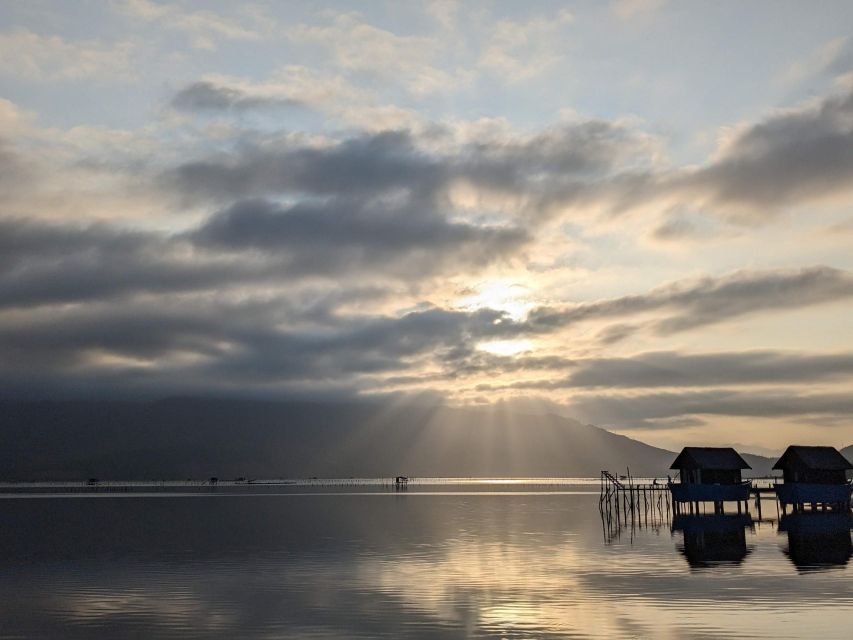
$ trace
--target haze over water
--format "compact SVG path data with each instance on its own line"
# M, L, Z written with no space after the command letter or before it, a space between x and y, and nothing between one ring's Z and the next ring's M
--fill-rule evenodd
M599 513L597 491L592 487L476 484L415 485L402 492L380 486L217 489L205 494L97 494L93 496L5 496L1 501L0 638L186 638L285 637L308 638L405 638L652 637L659 638L754 637L847 637L853 605L849 559L849 524L840 537L804 529L817 549L836 546L834 555L806 560L830 563L806 566L789 547L789 533L779 531L774 503L764 501L764 521L744 530L745 547L739 552L737 534L714 538L713 527L699 540L671 530L669 521L608 536Z

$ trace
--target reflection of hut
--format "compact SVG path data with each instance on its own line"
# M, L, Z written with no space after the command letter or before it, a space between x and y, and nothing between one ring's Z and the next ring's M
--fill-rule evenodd
M676 483L670 482L669 487L678 511L681 503L688 503L692 512L699 513L699 502L714 502L715 513L724 513L723 502L730 501L737 502L738 512L741 513L741 501L745 509L749 497L750 483L742 481L741 470L751 468L746 462L732 447L685 447L670 467L679 471L680 481Z
M853 554L853 545L850 532L853 525L853 519L849 514L839 513L795 513L782 516L779 525L779 532L787 532L788 546L786 554L798 569L804 571L817 570L834 566L845 566Z
M825 511L828 506L834 509L846 511L850 510L851 492L850 483L847 479L847 471L853 469L853 465L835 448L827 446L789 446L772 469L783 470L784 484L776 484L776 492L784 513L788 504L793 505L794 511L803 511L806 503L810 503L813 511L820 505Z
M679 549L692 567L704 567L722 563L739 564L749 553L746 543L746 528L752 530L754 526L751 516L747 514L739 515L678 515L673 519L672 530L683 532L684 545Z

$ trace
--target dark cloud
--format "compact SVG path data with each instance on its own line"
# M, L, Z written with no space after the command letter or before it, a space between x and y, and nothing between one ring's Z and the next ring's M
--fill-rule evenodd
M656 333L665 335L729 320L748 314L773 310L792 309L840 300L853 296L853 277L848 272L823 266L792 270L764 271L740 271L718 278L709 277L691 281L681 281L660 287L642 295L628 296L561 308L545 307L534 309L527 320L527 326L532 331L546 331L559 329L582 321L634 316L638 314L652 312L668 312L673 314L650 325Z
M622 427L665 427L678 426L682 417L709 416L721 416L771 418L793 418L807 416L834 416L847 418L843 423L849 424L853 411L853 397L848 393L804 393L787 389L760 392L752 391L718 390L660 393L637 395L589 395L572 398L570 409L574 415L599 425L618 425Z
M233 387L248 392L297 387L306 391L334 386L351 391L377 385L357 378L369 374L403 372L414 369L438 350L456 348L491 332L504 314L490 310L462 312L428 308L396 316L356 316L319 323L311 308L303 311L278 301L226 303L211 299L165 300L152 304L145 299L124 305L91 305L0 322L0 378L18 387L26 383L36 387L60 386L63 381L82 383L93 378L114 389L126 382L126 390L139 389L174 392Z
M0 307L16 307L107 299L137 293L165 293L213 288L236 281L243 282L263 276L263 270L251 264L239 264L211 256L193 255L188 246L156 233L123 230L105 225L78 226L28 222L19 220L0 220Z
M740 132L715 162L676 182L676 186L699 191L714 206L744 208L750 217L762 217L779 209L853 189L853 93L842 96L831 97L812 107L777 114Z
M162 175L162 184L185 197L197 199L232 200L287 195L299 197L375 198L406 199L411 206L449 208L448 193L453 186L464 182L481 190L509 195L519 202L527 218L552 214L552 208L587 183L616 172L621 168L647 162L648 141L621 127L602 121L589 121L551 128L535 136L519 136L457 145L448 132L440 127L422 138L406 130L357 135L323 147L288 142L275 145L241 145L236 151L185 163ZM438 141L441 151L431 150Z
M653 232L652 236L659 240L671 241L672 240L679 240L693 236L696 231L695 226L689 221L682 218L670 218L661 223Z
M481 189L505 193L517 199L526 217L542 218L598 204L617 214L664 199L678 207L701 206L709 214L752 223L765 220L785 208L853 191L853 92L832 96L803 107L776 112L736 133L709 163L692 170L656 168L658 151L653 139L627 127L597 119L561 124L531 136L486 137L470 143L454 144L451 135L438 125L422 137L406 131L359 135L322 148L293 145L241 145L236 152L186 163L165 174L165 183L185 196L242 199L289 193L332 195L377 193L390 189L404 189L434 199L442 196L450 185L463 181ZM277 99L254 96L239 88L200 81L181 90L172 101L175 106L194 110L255 108L276 103ZM670 240L703 231L691 219L673 217L655 230L655 237ZM424 151L442 136L447 144L444 151ZM847 54L838 57L836 64L846 64Z
M695 328L762 311L793 309L841 300L853 296L853 277L849 272L823 266L791 270L755 272L748 271L740 272L718 279L705 278L692 287L656 290L662 299L669 299L670 303L683 309L681 313L656 323L654 327L657 333L664 335Z
M601 344L605 345L614 344L625 340L633 335L639 330L639 326L623 323L619 323L607 326L597 334L596 338Z
M127 230L104 224L83 226L8 219L0 221L0 308L100 300L145 293L150 294L221 290L236 286L280 286L316 276L344 280L371 274L383 280L401 279L411 284L445 270L464 267L471 271L511 257L530 240L520 228L451 222L434 212L352 202L328 202L284 208L265 201L243 201L213 216L191 232L174 235Z
M290 98L253 95L241 89L216 84L209 81L198 81L187 86L176 93L171 102L174 108L187 111L242 111L256 109L304 107L301 101Z
M734 222L752 224L766 222L785 209L851 193L853 186L853 92L838 96L831 96L808 106L776 112L763 120L738 130L708 163L695 169L673 169L659 170L645 166L628 166L624 170L583 182L566 183L548 195L549 202L556 207L572 207L575 211L592 205L614 215L662 204L668 208L701 209L707 215L720 217ZM652 233L659 239L671 239L703 232L696 219L672 217Z
M431 195L438 185L448 181L447 168L417 148L414 140L409 132L384 132L378 134L356 136L323 148L290 143L268 146L243 146L237 151L183 164L164 174L162 179L165 186L187 197L212 200L219 202L282 195L290 195L304 199L310 196L366 197L389 193L393 196L411 195L427 206L431 204Z
M528 240L526 233L518 228L474 225L449 221L436 213L415 208L384 206L380 203L368 203L350 200L300 204L285 208L263 200L241 201L212 218L189 236L196 244L225 251L256 250L277 255L284 259L289 272L323 273L357 271L369 268L388 274L402 271L414 276L437 271L447 259L459 265L482 267L513 254Z
M624 358L594 358L553 361L553 369L571 370L570 374L563 378L543 381L530 381L509 385L510 388L540 388L550 389L596 387L629 388L672 387L698 387L736 385L760 385L786 383L807 383L838 380L853 377L853 354L814 354L779 351L746 351L700 354L683 354L676 352L652 352Z

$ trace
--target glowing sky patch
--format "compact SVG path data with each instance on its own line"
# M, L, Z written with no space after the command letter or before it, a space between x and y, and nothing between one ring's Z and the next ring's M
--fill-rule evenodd
M527 340L506 340L502 341L494 341L479 343L476 348L496 355L508 357L516 355L520 353L531 351L534 347L532 342Z

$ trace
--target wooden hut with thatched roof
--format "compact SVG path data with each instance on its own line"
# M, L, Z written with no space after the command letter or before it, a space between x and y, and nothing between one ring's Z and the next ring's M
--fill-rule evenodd
M669 468L679 470L679 481L668 483L676 509L680 510L680 504L688 503L691 512L698 513L700 502L713 502L715 513L724 513L724 502L731 501L736 502L740 514L742 505L746 508L751 486L750 482L742 480L742 470L752 468L732 447L685 447Z
M792 505L795 512L802 512L809 503L812 510L831 508L835 510L849 511L851 503L851 483L846 476L853 466L837 449L829 446L803 446L793 445L788 447L772 469L782 471L784 482L775 484L776 493L784 514L788 505Z

